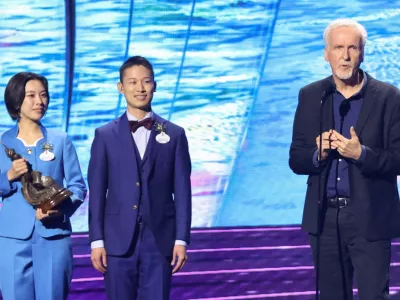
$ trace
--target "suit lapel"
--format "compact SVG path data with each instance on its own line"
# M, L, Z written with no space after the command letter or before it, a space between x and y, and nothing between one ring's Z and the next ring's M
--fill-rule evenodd
M120 152L115 154L120 157L120 164L121 170L126 170L124 176L132 180L138 176L138 167L135 154L134 143L133 138L130 131L128 121L126 114L123 114L117 122L115 130L119 144L118 151ZM128 182L131 183L131 181Z
M155 130L154 125L151 130L151 131L148 143L142 160L142 164L146 162L146 161L149 157L150 156L153 151L158 151L157 143L155 139L155 137L157 133Z
M144 164L148 159L150 164L150 168L152 168L158 153L158 151L161 145L156 140L156 135L159 133L155 130L156 126L153 126L151 132L149 139L144 156L142 160L142 164ZM157 123L162 123L166 121L162 119L159 116L154 113L153 114L153 120Z
M364 126L369 116L373 106L375 97L376 89L376 87L374 83L374 79L367 74L367 84L365 93L365 97L363 101L363 102L356 126L355 125L355 130L358 136L360 136Z
M327 97L322 105L323 105L322 110L322 126L323 132L328 131L333 128L334 128L333 105L333 92L327 96ZM327 86L331 85L332 80L333 82L332 76L329 77L325 79L327 82L322 84L322 86Z

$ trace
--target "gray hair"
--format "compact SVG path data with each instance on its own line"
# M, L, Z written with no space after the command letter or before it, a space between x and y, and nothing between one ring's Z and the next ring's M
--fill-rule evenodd
M341 19L337 19L331 22L326 28L323 35L324 41L326 47L328 44L328 38L332 30L336 28L343 27L352 27L358 30L360 34L361 37L362 49L363 50L365 46L367 38L367 32L364 26L359 23L358 22L351 19L343 18Z

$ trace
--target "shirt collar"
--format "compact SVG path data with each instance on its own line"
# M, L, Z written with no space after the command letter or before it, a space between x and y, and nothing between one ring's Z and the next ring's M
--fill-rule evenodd
M360 90L355 94L348 99L350 100L355 98L358 99L364 97L366 91L367 81L368 80L367 77L366 72L365 72L361 69L360 68L360 72L362 72L363 80L363 84ZM336 89L335 92L341 94ZM333 77L332 80L332 81L334 85Z
M358 93L356 95L360 94L362 97L365 93L367 84L367 79L368 81L366 73L362 70L360 69L362 73L363 77L363 83L362 87Z
M151 111L147 114L146 115L143 119L140 120L135 117L129 113L128 109L126 112L126 114L129 122L130 121L139 121L143 120L147 118L152 118L153 116L153 112Z

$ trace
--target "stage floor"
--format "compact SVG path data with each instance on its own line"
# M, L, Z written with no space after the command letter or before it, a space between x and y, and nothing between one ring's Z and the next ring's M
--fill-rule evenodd
M196 300L276 299L313 299L315 280L311 252L307 240L307 235L297 227L261 227L253 228L198 229L192 231L192 244L188 249L189 260L181 272L173 276L173 287L171 295L171 300ZM106 299L104 292L104 286L101 274L92 268L90 260L88 238L86 234L76 234L73 240L73 247L75 262L74 278L69 299L73 300L94 299ZM392 299L400 299L400 253L400 242L394 241L392 245L393 252L392 256L391 283Z
M189 260L181 272L173 276L173 286L170 300L212 300L263 299L314 299L314 272L312 264L311 250L308 245L307 236L299 227L253 227L249 228L201 229L192 230L192 244L188 249ZM90 248L87 234L73 234L73 249L75 266L71 291L68 300L85 300L89 299L106 300L102 275L92 267L90 259ZM392 244L391 289L392 299L400 299L400 242L395 240Z

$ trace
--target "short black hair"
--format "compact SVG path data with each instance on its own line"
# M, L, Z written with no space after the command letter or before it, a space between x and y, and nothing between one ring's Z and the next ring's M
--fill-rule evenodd
M7 110L9 114L14 121L19 119L20 110L25 97L25 89L27 82L33 80L37 80L41 82L45 89L48 97L48 101L50 101L50 98L48 90L48 83L47 79L43 76L30 72L21 72L14 75L9 81L5 89L4 99L6 106Z
M129 68L136 65L141 65L148 69L151 73L153 80L154 78L154 72L152 64L145 58L141 56L134 56L132 57L131 57L124 62L120 68L119 73L120 71L120 82L122 82L123 81L124 71Z

